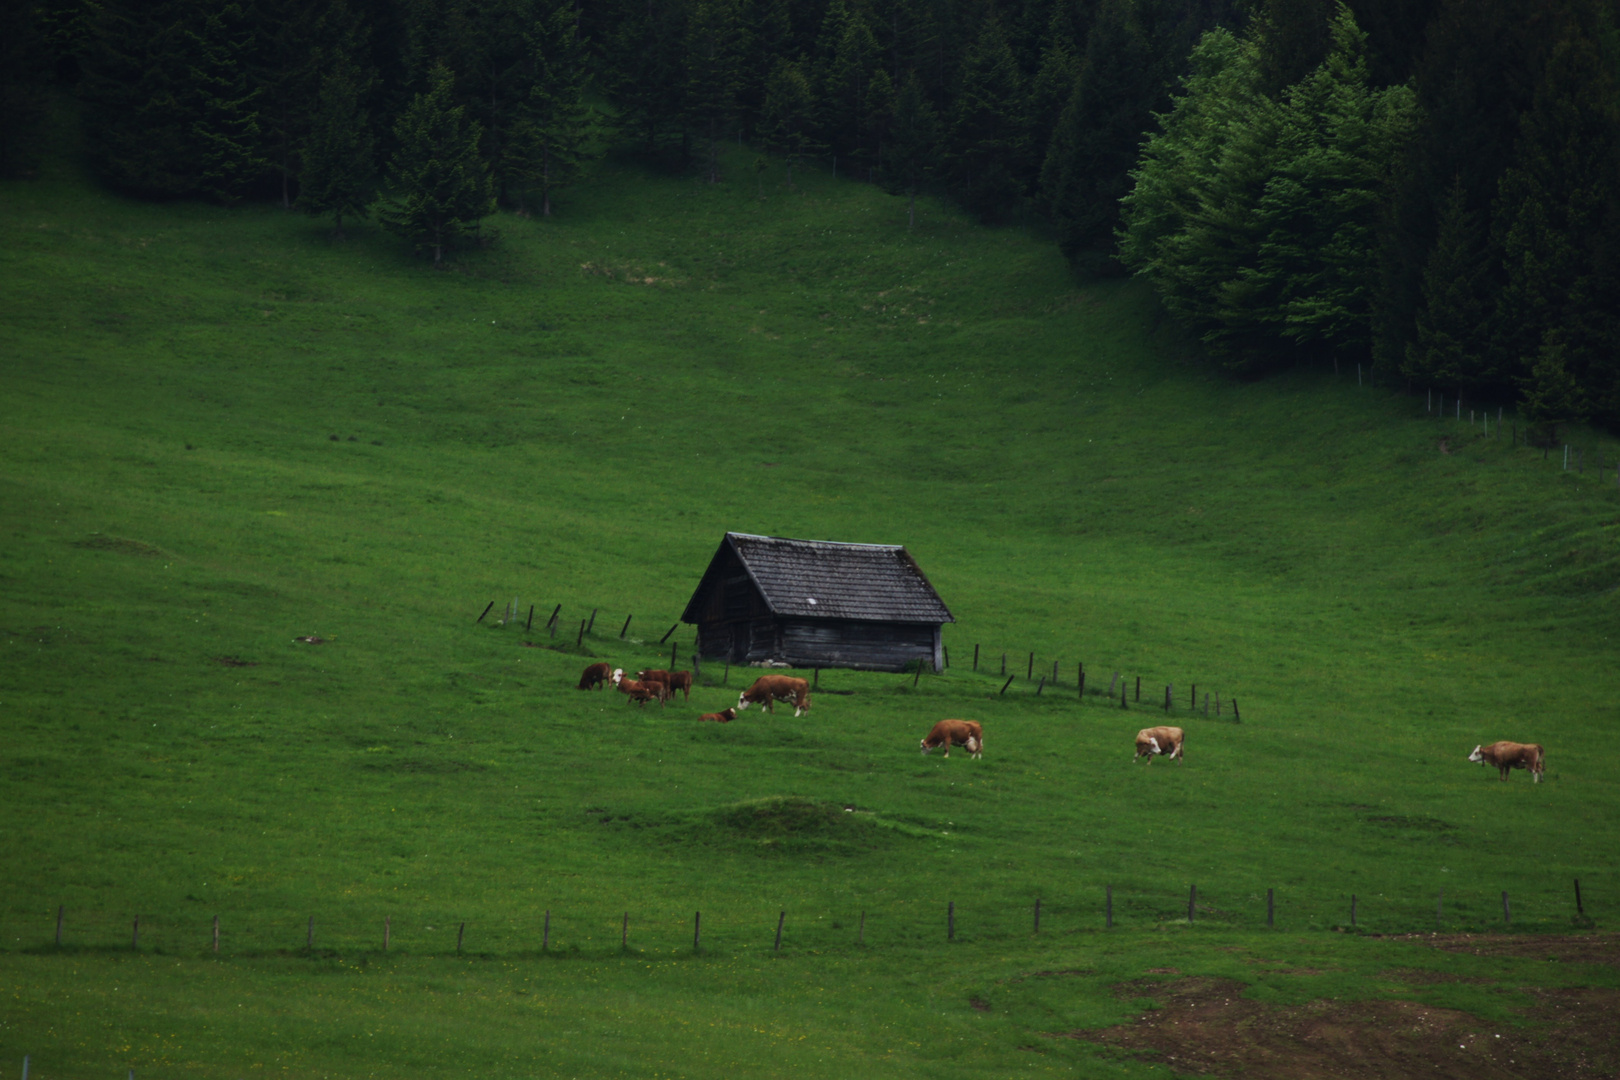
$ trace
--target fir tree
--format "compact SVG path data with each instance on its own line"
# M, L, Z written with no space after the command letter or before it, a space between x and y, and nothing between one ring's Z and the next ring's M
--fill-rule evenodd
M540 188L542 216L552 215L552 193L573 181L581 173L592 128L591 113L582 100L587 72L570 5L563 0L552 4L536 23L531 38L536 74L529 101L508 145L505 167L520 195L531 185Z
M342 240L344 217L364 218L376 196L375 139L363 101L370 82L348 55L338 55L323 78L310 134L302 152L298 206L311 215L334 217L334 236Z
M234 1L204 6L200 24L180 29L188 62L183 99L197 153L197 190L222 202L235 201L263 173L267 164L262 154L259 106L260 89L251 82L249 67L254 35L242 10Z
M993 9L987 16L965 58L948 140L952 177L965 205L983 219L998 217L1016 206L1023 191L1019 178L1024 169L1027 150L1025 97L1021 74Z
M686 50L686 102L689 119L707 143L706 172L710 184L719 181L719 144L735 115L742 78L745 44L737 0L694 0L688 16Z
M8 3L0 12L0 179L22 176L32 169L38 156L45 115L45 56L35 26L35 14L32 4Z
M441 263L446 246L478 225L482 218L494 212L493 184L480 150L481 131L476 121L465 121L463 108L454 104L453 76L441 63L430 71L428 91L417 95L396 124L393 132L398 146L390 166L392 200L379 215L384 225L423 249L432 249L435 264Z
M802 64L779 59L768 83L762 122L766 148L785 157L788 168L788 185L792 187L792 171L796 162L815 151L816 145L811 134L814 122L814 102L809 79Z
M940 136L938 118L923 92L922 85L915 73L910 73L895 100L889 139L885 147L884 177L891 190L906 194L908 198L908 230L914 228L916 196L935 168Z
M828 15L829 30L839 34L827 57L818 85L822 138L835 154L857 162L870 162L875 157L875 143L871 126L873 111L871 88L880 60L877 42L860 10L842 13L841 0L834 0Z
M1488 354L1488 323L1492 299L1487 287L1487 244L1480 216L1468 209L1466 188L1458 177L1442 208L1438 239L1423 275L1423 305L1416 315L1416 341L1408 346L1402 374L1421 385L1478 392L1483 379L1491 382L1495 373L1478 371L1481 359Z
M1129 173L1152 121L1151 110L1158 92L1144 38L1134 19L1132 0L1104 0L1089 38L1084 58L1067 104L1058 121L1041 174L1042 195L1065 255L1094 271L1105 269L1119 218L1119 200L1129 191Z
M1520 377L1522 411L1533 426L1532 436L1547 445L1557 444L1562 427L1585 420L1587 413L1587 397L1576 379L1569 371L1566 361L1567 352L1562 332L1555 329L1548 332L1527 375Z

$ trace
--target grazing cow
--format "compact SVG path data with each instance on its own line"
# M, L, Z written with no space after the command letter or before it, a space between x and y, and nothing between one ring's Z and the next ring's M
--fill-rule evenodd
M671 697L676 690L683 691L684 700L689 700L692 683L692 673L688 670L670 672L669 684Z
M1182 728L1170 726L1159 726L1140 730L1136 737L1136 753L1134 760L1146 756L1151 764L1153 756L1164 755L1177 760L1184 760L1184 734Z
M1501 781L1508 780L1510 770L1528 768L1533 776L1533 781L1539 783L1543 775L1544 763L1544 748L1538 744L1524 744L1508 741L1499 741L1493 744L1477 746L1469 756L1468 761L1498 767Z
M926 755L936 746L944 746L944 757L948 758L950 748L954 745L965 746L972 757L977 758L982 757L983 743L982 727L979 722L955 719L945 719L936 723L927 736L920 740L921 752Z
M584 669L577 688L583 690L601 688L605 688L606 683L610 681L612 668L605 662L598 662L590 665Z
M766 675L759 678L749 687L741 692L736 708L739 713L752 704L760 704L769 712L774 713L773 703L777 700L792 701L795 707L795 718L810 708L808 697L809 685L805 679L781 675Z
M667 696L667 687L662 684L625 679L623 669L615 669L611 678L620 691L628 695L631 700L643 705L649 700L658 700L662 706Z
M710 721L722 723L728 723L736 718L737 712L735 708L728 708L718 713L704 714L700 716L699 721Z

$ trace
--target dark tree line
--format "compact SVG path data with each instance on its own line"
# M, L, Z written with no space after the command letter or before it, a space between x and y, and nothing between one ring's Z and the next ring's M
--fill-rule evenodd
M780 155L792 170L810 159L910 197L926 190L954 199L984 219L1038 222L1084 272L1144 274L1222 366L1248 374L1303 360L1370 362L1383 377L1487 400L1519 400L1548 426L1585 417L1620 423L1620 0L651 0L36 0L7 6L0 44L0 172L22 174L37 154L50 80L76 87L97 167L112 185L151 197L270 198L345 222L371 213L437 257L499 203L547 214L590 150L605 141L717 182L728 140Z

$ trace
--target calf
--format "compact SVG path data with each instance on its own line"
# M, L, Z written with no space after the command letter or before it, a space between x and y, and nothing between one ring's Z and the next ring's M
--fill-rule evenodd
M718 713L704 714L700 716L699 721L710 721L722 723L727 723L736 718L737 713L734 708L728 708Z
M1468 761L1498 767L1501 781L1508 780L1510 770L1528 768L1533 776L1533 781L1539 783L1543 775L1544 761L1543 747L1538 744L1524 744L1508 741L1499 741L1493 744L1477 746L1469 756Z
M581 690L604 688L611 677L611 668L607 663L599 662L590 665L584 669L577 688Z
M920 742L921 752L926 755L935 747L944 746L944 757L948 758L951 745L965 746L972 758L982 757L983 742L982 727L980 722L947 718L936 723L928 734Z
M1184 736L1182 728L1170 726L1159 726L1140 730L1136 737L1136 753L1133 761L1145 756L1149 759L1149 765L1154 756L1164 755L1177 760L1184 760Z
M644 706L646 701L656 699L662 704L665 700L667 688L661 684L625 679L623 669L615 669L611 678L620 691L629 696L630 700L635 701Z
M795 707L795 718L810 708L808 697L809 685L805 679L781 675L767 675L759 678L748 688L741 692L736 708L739 713L752 704L759 704L774 714L773 702L777 700L792 701Z

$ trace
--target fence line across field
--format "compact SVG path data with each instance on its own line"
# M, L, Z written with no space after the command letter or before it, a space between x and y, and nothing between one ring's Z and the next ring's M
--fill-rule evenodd
M964 940L1003 941L1025 935L1212 925L1219 929L1335 929L1392 934L1510 928L1534 919L1542 926L1593 926L1579 878L1560 904L1545 892L1515 895L1500 889L1396 895L1346 892L1337 907L1316 896L1290 907L1287 892L1271 887L1230 898L1213 896L1192 881L1180 895L1154 889L1120 889L1110 883L1057 897L1046 892L1025 903L959 904L956 899L854 904L842 911L780 908L774 923L760 912L735 912L687 907L685 913L623 909L617 917L543 909L531 921L508 918L484 922L448 914L396 919L396 912L382 913L369 922L339 912L297 919L232 917L229 912L180 920L135 913L90 912L79 917L65 904L44 916L42 930L54 923L54 939L46 932L31 945L26 934L11 935L15 946L32 949L52 941L61 950L132 951L166 954L317 955L373 951L436 955L542 955L579 952L668 950L689 933L693 951L769 949L774 955L799 944L820 949L836 945L839 936L861 947L907 947Z

